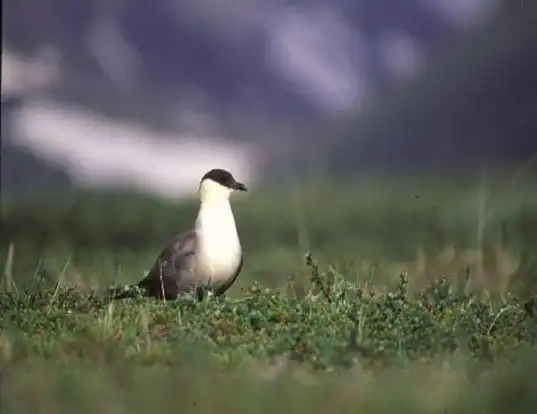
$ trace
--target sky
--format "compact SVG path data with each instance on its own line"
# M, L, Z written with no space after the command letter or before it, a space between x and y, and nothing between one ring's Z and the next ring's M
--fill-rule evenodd
M266 71L288 90L299 95L321 113L328 115L357 110L373 95L370 39L346 10L353 0L293 2L278 0L161 0L171 20L175 20L178 26L191 24L219 42L226 51L243 51L255 35L263 40L263 50L255 50L255 70ZM193 132L173 134L153 130L142 123L120 121L51 101L44 93L30 100L16 116L14 124L18 131L17 146L65 169L76 182L89 186L120 185L134 186L164 196L176 197L194 190L190 182L217 163L253 180L257 166L262 162L263 148L255 147L253 138L250 145L222 142L210 114L200 113ZM143 82L142 67L161 64L145 58L140 45L131 40L110 10L115 7L128 7L128 2L110 3L96 2L100 6L94 8L92 24L85 29L85 42L89 53L112 82L124 88L133 88ZM45 44L33 58L22 57L6 47L2 61L2 95L27 89L40 90L62 78L65 56ZM397 26L383 30L375 46L383 68L395 79L406 80L416 75L424 63L423 42ZM469 30L479 25L496 4L495 0L418 0L444 23L459 30ZM393 18L390 6L394 0L368 0L388 5L384 16L382 6L374 17L383 22ZM264 100L272 85L253 85L253 95ZM179 110L173 115L179 119L192 119L192 108L186 107L184 117ZM208 76L219 77L219 67L210 67ZM231 101L245 92L231 89ZM166 86L173 89L175 83L171 79ZM213 90L200 91L210 97ZM144 28L150 34L154 29L149 26ZM115 138L112 144L107 136ZM239 79L237 88L243 87Z

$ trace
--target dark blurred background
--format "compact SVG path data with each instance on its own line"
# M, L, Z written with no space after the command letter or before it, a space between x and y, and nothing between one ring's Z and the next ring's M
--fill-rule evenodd
M355 170L448 169L485 163L508 164L530 161L537 151L537 5L531 1L499 0L331 0L302 1L258 0L91 0L80 3L64 0L8 0L3 2L2 98L2 188L3 194L74 185L133 187L167 196L179 196L190 191L199 174L216 164L226 166L252 181L265 179L276 170L283 174L296 174L313 166L333 174Z

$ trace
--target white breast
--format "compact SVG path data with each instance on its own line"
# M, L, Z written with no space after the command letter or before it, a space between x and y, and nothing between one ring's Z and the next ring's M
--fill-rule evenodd
M241 246L237 231L233 214L229 202L227 200L209 202L201 204L196 224L196 229L198 237L196 256L196 273L202 278L215 281L220 280L226 280L233 276L240 262L241 256Z

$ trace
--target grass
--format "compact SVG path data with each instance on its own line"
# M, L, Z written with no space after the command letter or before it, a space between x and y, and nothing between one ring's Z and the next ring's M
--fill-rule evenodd
M397 409L409 412L475 412L482 410L497 412L514 405L524 412L535 403L535 385L526 376L536 368L537 323L531 303L509 295L504 302L484 301L456 292L444 278L416 293L402 276L396 291L378 293L350 283L332 269L321 270L316 262L308 258L313 289L304 297L297 297L292 290L273 290L253 283L241 299L208 297L200 303L190 294L170 303L137 298L110 303L105 296L69 288L38 289L34 292L3 294L0 300L2 319L0 350L4 412L48 412L81 410L85 412L164 412L182 410L190 412L237 411L269 412L284 408L302 412L322 412L337 407L342 411L386 412Z
M166 303L140 297L111 303L103 293L109 284L136 282L153 261L162 240L193 217L195 205L173 206L134 196L73 195L46 202L4 203L0 244L5 260L0 289L0 407L3 413L44 412L130 413L203 412L272 412L283 409L295 412L349 412L382 413L396 410L411 413L530 412L537 402L536 383L530 379L537 367L537 309L534 285L537 268L533 248L537 239L537 200L531 179L514 187L499 179L484 187L463 181L408 180L397 182L358 181L338 188L304 185L238 199L236 215L247 251L245 272L227 297L208 297L200 302L188 295Z
M247 263L241 281L244 287L253 280L259 280L271 287L282 286L290 275L300 278L303 271L303 254L311 249L322 264L334 263L346 267L359 278L370 276L376 283L397 282L397 274L406 271L426 281L428 273L460 276L470 264L472 274L486 272L494 275L489 280L505 280L504 273L517 282L532 283L537 264L533 247L537 242L537 186L531 177L523 180L496 179L485 184L476 180L458 179L357 180L350 183L291 185L238 197L234 201L237 221L245 249ZM61 274L67 261L66 279L77 278L96 285L110 283L113 278L124 284L140 278L158 253L163 241L179 230L187 229L195 216L196 202L190 202L177 205L134 196L71 194L21 202L3 202L0 238L0 253L6 258L11 242L15 246L13 272L19 281L34 275L38 266L55 275Z

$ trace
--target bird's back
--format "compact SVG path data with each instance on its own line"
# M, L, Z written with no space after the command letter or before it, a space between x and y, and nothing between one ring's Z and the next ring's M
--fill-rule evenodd
M141 288L147 290L149 295L154 297L170 299L176 298L178 294L192 289L196 287L196 279L194 269L194 260L198 238L195 231L185 233L181 233L174 236L158 256L153 266L147 275L138 285Z

